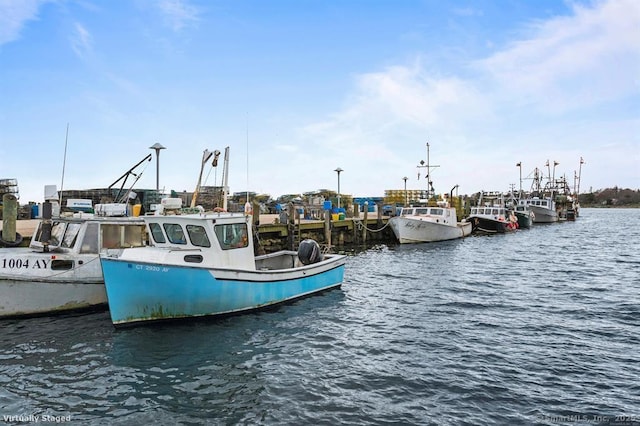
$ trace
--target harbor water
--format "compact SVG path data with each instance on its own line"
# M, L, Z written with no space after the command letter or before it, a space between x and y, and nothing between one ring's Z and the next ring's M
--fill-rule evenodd
M343 287L266 311L219 319L191 321L115 330L107 312L0 321L0 424L54 423L127 425L156 424L376 425L591 424L640 425L640 209L582 209L577 221L537 226L510 234L472 237L443 243L373 247L348 256Z

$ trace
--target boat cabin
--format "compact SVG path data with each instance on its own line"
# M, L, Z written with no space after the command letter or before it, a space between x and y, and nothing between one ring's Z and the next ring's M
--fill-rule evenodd
M241 213L222 213L184 215L150 216L144 217L151 240L151 245L158 249L155 261L162 259L171 263L184 263L190 266L234 268L256 270L251 224L252 218ZM146 256L144 250L137 253L133 250L127 252L127 258L143 260L136 255Z
M523 199L519 201L519 206L529 205L534 206L535 206L549 209L553 207L550 204L550 200L548 199L540 199L536 197L528 199Z
M504 207L490 206L486 206L484 207L472 207L471 209L470 216L478 216L491 217L496 220L505 220L506 212Z
M30 248L39 251L47 251L62 253L98 254L104 250L146 246L148 243L147 233L142 219L130 218L103 218L90 215L80 215L76 217L52 219L50 238L45 240L47 236L43 229L45 222L41 221L30 243Z
M422 218L439 223L449 223L456 224L456 216L454 213L455 209L440 207L404 207L401 211L401 216L413 216L418 219Z

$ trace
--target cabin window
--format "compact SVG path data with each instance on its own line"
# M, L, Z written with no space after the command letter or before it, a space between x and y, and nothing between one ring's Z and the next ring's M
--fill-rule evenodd
M102 247L108 249L115 249L135 247L140 247L146 245L146 234L144 225L122 224L104 224L101 226L102 240Z
M74 264L74 260L55 259L51 261L51 269L54 270L66 270L73 269Z
M222 249L225 250L236 248L243 248L248 246L248 231L246 223L238 223L234 224L229 224L215 225L214 231Z
M51 237L50 244L54 246L59 246L64 236L64 232L66 227L66 223L62 222L57 222L52 225L51 233Z
M108 249L115 249L120 248L120 235L116 226L112 226L102 225L102 247Z
M69 223L65 231L62 241L61 246L68 248L73 247L77 237L79 231L82 225L78 223Z
M403 209L402 214L405 215L413 215L413 209L409 208L410 209Z
M123 239L122 244L123 248L135 247L139 247L147 245L147 235L145 227L142 223L139 225L115 225L121 228Z
M210 241L207 235L204 227L196 225L187 225L186 229L189 236L190 241L194 246L205 247L211 247Z
M33 238L32 241L40 241L42 232L42 223L43 223L42 221L39 223Z
M434 215L442 216L443 214L443 209L437 208L431 208L430 211L431 214Z
M187 243L185 235L181 225L177 224L166 223L163 226L168 239L170 243L175 244L185 244Z
M162 229L158 223L149 223L149 228L151 232L153 238L156 243L166 243L166 242Z
M416 215L427 215L429 210L428 208L417 208L416 211Z
M190 263L202 263L203 261L203 256L201 255L188 255L184 256L184 261Z
M84 237L82 241L82 245L80 251L82 253L98 253L98 223L88 223L86 228Z

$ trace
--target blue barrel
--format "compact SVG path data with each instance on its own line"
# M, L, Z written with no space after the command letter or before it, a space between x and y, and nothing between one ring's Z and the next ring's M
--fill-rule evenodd
M37 204L33 204L31 207L31 218L33 219L38 217L38 206Z

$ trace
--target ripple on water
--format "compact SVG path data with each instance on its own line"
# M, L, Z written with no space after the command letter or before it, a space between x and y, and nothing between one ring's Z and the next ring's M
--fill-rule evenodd
M91 424L387 424L555 424L548 416L637 414L640 341L640 211L584 209L578 221L537 227L506 235L470 238L438 244L380 247L348 256L343 288L263 312L216 320L207 320L114 331L107 312L0 322L0 397L4 414L70 414L76 422Z

